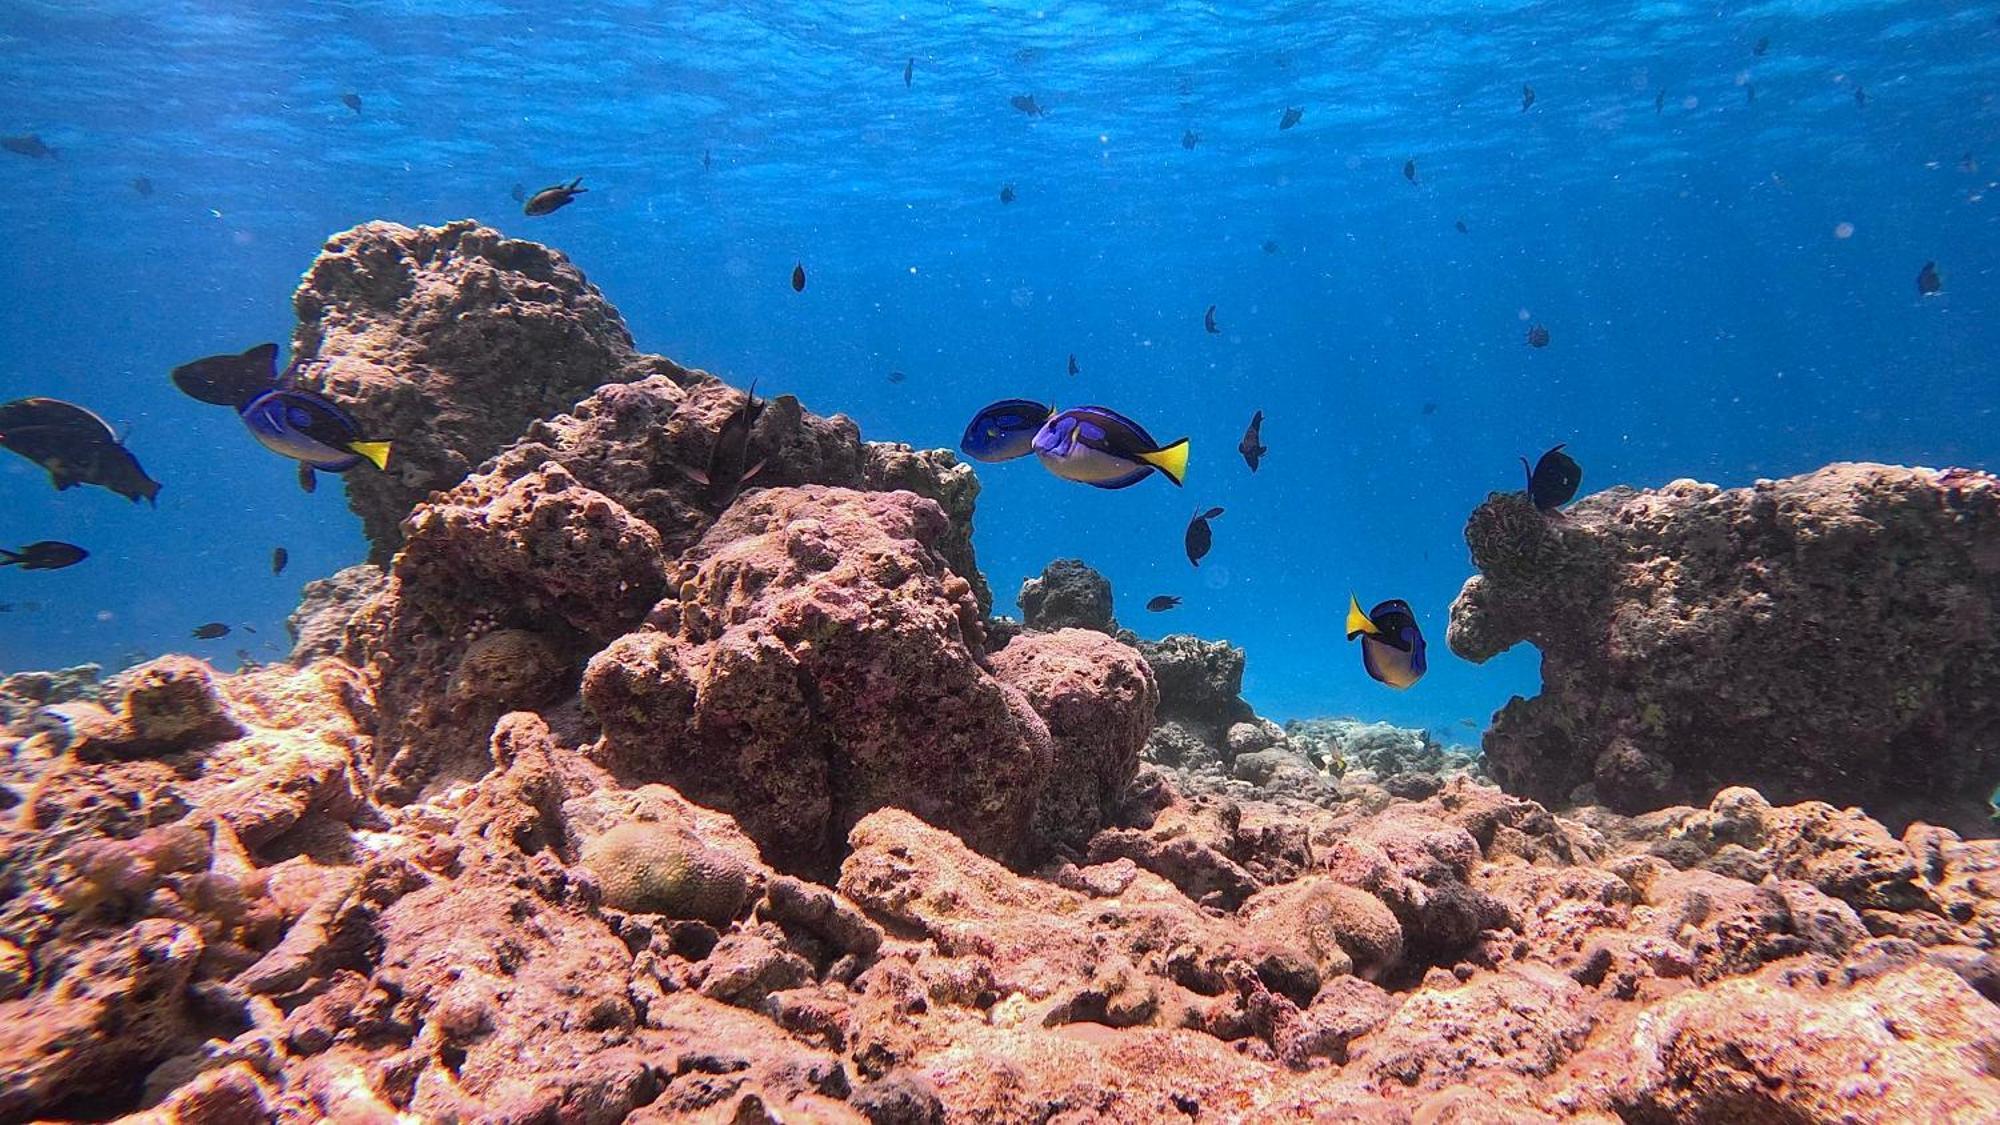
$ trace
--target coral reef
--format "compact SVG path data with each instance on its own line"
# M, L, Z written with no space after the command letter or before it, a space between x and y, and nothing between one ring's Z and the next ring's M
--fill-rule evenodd
M995 645L967 538L976 483L948 454L860 444L852 425L774 398L754 432L769 475L718 512L685 476L741 393L630 354L608 306L549 253L457 225L441 233L369 228L323 265L312 329L419 372L410 400L483 393L478 356L532 364L574 331L579 358L550 385L626 375L517 437L451 424L412 460L447 486L410 510L393 560L312 585L295 618L296 663L227 674L175 655L102 679L94 669L8 677L0 696L0 1120L707 1122L1175 1121L1884 1122L2000 1119L2000 843L1919 821L1896 832L1858 809L1739 787L1638 815L1594 805L1564 810L1500 790L1427 735L1348 721L1271 725L1241 701L1242 652L1188 636L1140 645L1058 615L1047 582L1026 630ZM502 347L433 324L455 301L481 320L517 314L543 326ZM1468 628L1491 641L1531 603L1473 590ZM1603 537L1595 501L1509 534ZM446 234L461 241L467 263L407 256ZM382 366L344 383L363 412ZM1565 557L1545 544L1509 582ZM388 513L387 485L357 499Z
M1102 574L1077 559L1058 559L1049 563L1038 577L1028 579L1020 587L1017 603L1022 612L1022 623L1027 629L1050 632L1067 628L1086 629L1114 635L1119 631L1113 618L1112 586Z
M1505 787L1546 802L1599 801L1628 812L1704 798L1728 784L1749 784L1781 801L1811 798L1864 806L1896 826L1918 817L1968 830L1985 821L1985 798L2000 775L2000 631L2000 480L1982 473L1840 463L1803 476L1729 490L1685 480L1646 492L1614 488L1547 518L1519 494L1494 494L1471 515L1465 534L1481 574L1469 580L1452 608L1449 639L1453 652L1478 662L1526 640L1542 653L1543 691L1503 709L1484 738L1487 766Z

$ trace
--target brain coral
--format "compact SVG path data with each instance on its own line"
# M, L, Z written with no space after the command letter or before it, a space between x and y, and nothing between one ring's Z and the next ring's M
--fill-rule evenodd
M585 847L581 862L600 881L606 904L633 913L650 913L723 924L739 913L751 895L752 871L731 856L709 847L677 825L655 821L640 821L616 825Z

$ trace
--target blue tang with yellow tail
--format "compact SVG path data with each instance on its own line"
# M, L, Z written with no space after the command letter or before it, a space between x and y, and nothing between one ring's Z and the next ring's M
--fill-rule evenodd
M1032 447L1046 469L1064 479L1107 489L1125 489L1157 470L1178 487L1182 484L1188 460L1189 441L1186 437L1162 446L1135 422L1103 406L1081 406L1058 412L1046 421L1033 437Z
M1423 676L1427 668L1425 642L1409 604L1401 599L1384 600L1364 615L1357 598L1351 595L1347 621L1348 640L1361 639L1364 668L1373 679L1399 690L1408 688Z
M1024 457L1033 451L1033 442L1036 434L1054 411L1052 407L1024 399L1008 399L993 403L979 411L968 425L962 437L960 447L967 455L982 462L995 463Z
M365 440L357 423L341 408L321 396L303 390L280 388L265 392L241 407L241 419L260 443L269 449L321 472L342 473L366 460L378 469L386 469L391 443Z

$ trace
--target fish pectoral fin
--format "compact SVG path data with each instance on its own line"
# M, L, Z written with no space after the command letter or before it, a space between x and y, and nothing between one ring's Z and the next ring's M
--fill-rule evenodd
M1350 607L1347 615L1346 626L1347 639L1351 641L1362 635L1379 635L1380 630L1365 614L1354 596L1350 594Z
M761 472L768 463L768 458L758 461L745 470L738 480L739 485L746 484Z
M372 442L358 441L349 443L347 447L349 451L361 456L367 460L379 470L385 471L390 457L392 442Z
M695 483L704 487L709 487L712 483L709 473L703 470L684 465L675 466L686 476Z
M1139 460L1158 469L1177 486L1182 484L1186 470L1190 446L1189 439L1183 438L1163 448L1140 455Z

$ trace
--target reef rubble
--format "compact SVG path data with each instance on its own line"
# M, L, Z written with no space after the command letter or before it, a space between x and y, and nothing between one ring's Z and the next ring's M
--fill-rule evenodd
M742 393L682 368L637 373L585 388L563 412L435 453L444 478L397 517L380 562L312 584L294 619L294 661L231 674L173 655L104 678L93 667L0 680L0 1118L199 1124L338 1121L657 1122L1871 1122L2000 1120L2000 844L1918 821L1892 830L1858 809L1731 784L1697 802L1629 811L1512 796L1429 736L1356 722L1268 723L1241 700L1242 652L1198 637L1139 642L1090 599L1040 593L1022 628L995 629L968 540L976 480L947 453L863 443L852 423L773 398L754 433L769 474L720 506L684 475ZM416 290L480 323L556 284L582 325L617 323L554 258L467 227L454 236L501 258L455 291L441 269ZM418 357L428 320L390 316L413 397L478 393ZM408 269L381 247L361 285L394 309ZM444 235L369 228L408 256ZM540 348L575 344L562 333L510 358L532 376ZM372 486L356 502L389 517L397 496Z

